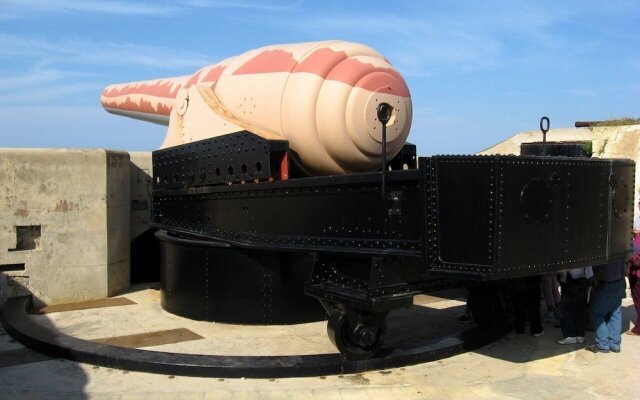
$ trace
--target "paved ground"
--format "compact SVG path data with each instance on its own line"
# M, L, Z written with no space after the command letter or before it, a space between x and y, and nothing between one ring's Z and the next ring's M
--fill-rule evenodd
M439 361L402 368L358 374L309 378L267 379L232 379L198 378L149 374L111 369L46 357L25 348L0 330L0 399L284 399L442 399L638 399L634 383L637 376L636 360L640 359L640 337L623 336L622 353L592 354L577 346L559 346L554 342L561 337L558 329L546 324L544 336L538 338L511 334L483 348ZM167 314L159 308L157 290L138 288L123 296L135 303L123 302L118 306L79 310L54 311L33 317L39 322L84 339L121 340L135 346L130 338L150 332L182 330L182 336L169 334L145 337L146 344L165 343L144 348L152 350L232 354L278 354L335 352L325 335L324 323L282 327L253 327L195 322ZM428 297L419 297L419 307L392 315L390 325L419 327L423 330L396 328L397 344L411 342L418 334L431 335L463 329L467 326L456 320L465 306L458 300ZM631 301L629 297L623 301L624 327L629 327L629 319L636 319ZM184 329L197 336L184 335Z

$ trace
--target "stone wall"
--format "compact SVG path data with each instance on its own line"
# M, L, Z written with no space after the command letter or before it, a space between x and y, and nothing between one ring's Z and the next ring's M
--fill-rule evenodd
M0 149L0 301L9 296L32 292L36 304L52 304L101 298L117 294L129 287L129 256L131 195L130 182L131 167L128 153L108 150L54 149Z
M130 178L131 182L131 240L135 239L149 229L150 223L151 196L152 188L152 163L151 152L130 152L131 172Z

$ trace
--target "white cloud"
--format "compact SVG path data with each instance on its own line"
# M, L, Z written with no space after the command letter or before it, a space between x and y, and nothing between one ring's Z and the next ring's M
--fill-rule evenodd
M4 34L0 33L0 58L9 58L15 56L25 57L41 55L46 52L52 52L61 51L61 49L57 49L55 46L45 42L33 39Z
M154 3L124 2L120 1L82 0L3 0L4 6L14 6L14 15L20 14L27 16L32 13L54 12L56 13L75 12L98 13L125 15L167 15L178 10L175 6L171 6Z
M112 42L94 43L96 42L74 42L68 43L69 50L73 51L76 55L74 62L82 62L98 64L135 65L150 67L154 69L194 69L193 71L189 70L190 73L195 71L195 69L214 62L217 59L210 57L206 57L198 53L184 51L153 46L145 46L132 43ZM98 50L94 49L96 45L100 48Z
M199 68L212 62L212 59L195 53L152 46L144 46L131 43L103 42L84 40L62 41L53 41L0 34L0 60L10 60L0 65L0 105L33 104L43 104L49 101L77 102L78 95L88 96L94 94L97 102L99 94L106 84L103 74L112 67L120 69L129 68L147 68L153 72L152 77L167 75L180 75L193 73ZM32 64L23 72L10 67L14 60L20 60L21 64ZM161 70L170 71L164 74L156 72Z
M68 74L66 72L54 69L35 68L20 75L0 74L0 91L20 89L24 88L26 86L50 83L53 82L58 81Z
M534 3L517 1L472 2L444 7L426 3L415 4L414 13L390 12L382 16L369 13L365 11L344 12L339 15L315 15L282 21L292 29L321 37L338 37L368 43L381 52L407 76L428 76L441 72L465 72L488 68L505 67L518 63L536 62L541 56L552 57L563 54L570 42L554 32L553 28L574 15L574 11L568 7L547 7ZM515 47L515 42L520 43L519 47Z
M15 19L18 17L14 14L3 10L1 11L0 12L0 21L6 21L14 19Z
M586 88L570 88L565 90L565 93L573 96L591 99L600 98L609 98L619 96L630 97L634 98L640 91L640 84L632 82L622 84L606 85L598 85Z
M75 95L82 93L92 92L96 93L96 102L98 102L99 92L103 89L103 85L99 83L83 82L77 83L59 83L47 85L32 85L28 87L8 93L0 94L0 105L6 106L20 104L40 104L63 98L68 96Z
M213 62L215 58L203 56L197 53L152 46L146 46L125 42L103 42L83 40L61 41L47 41L4 34L0 34L0 59L15 57L30 57L49 64L71 64L129 65L149 67L156 69L195 69Z
M180 3L190 7L203 8L232 9L243 9L258 10L271 11L290 10L296 7L299 2L286 4L261 1L235 1L213 0L191 0Z
M0 20L20 18L29 18L35 14L50 13L60 14L73 12L78 13L109 14L123 16L172 16L190 8L235 9L267 11L277 11L295 9L300 2L286 3L240 0L238 1L214 0L192 0L182 1L170 0L162 2L156 1L137 1L133 2L94 0L3 0L2 3L5 8L0 15Z
M595 98L598 94L596 90L590 89L568 89L570 90L566 90L566 93L571 96L577 97L588 98Z
M0 118L3 122L3 129L0 129L0 143L5 147L62 147L85 148L103 148L148 151L158 148L161 143L166 131L165 127L125 118L115 117L107 113L97 104L93 106L70 106L36 105L0 107Z

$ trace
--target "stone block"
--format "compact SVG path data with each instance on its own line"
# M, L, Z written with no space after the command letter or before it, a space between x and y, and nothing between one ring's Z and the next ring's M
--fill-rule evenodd
M0 266L24 265L22 284L35 295L36 304L49 304L96 299L127 289L129 284L130 188L131 167L128 153L101 149L0 149Z

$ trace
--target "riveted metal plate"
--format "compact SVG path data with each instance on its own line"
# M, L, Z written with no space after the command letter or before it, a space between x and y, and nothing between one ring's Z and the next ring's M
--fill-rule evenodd
M153 196L153 225L159 228L213 239L240 246L253 248L375 254L421 255L418 170L387 172L389 193L396 193L402 204L402 215L389 215L389 201L380 198L380 173L374 173L327 177L296 179L266 183L196 188L198 189L156 191Z
M195 187L245 182L263 181L270 179L279 179L279 169L282 156L287 153L288 145L287 140L267 140L247 131L236 133L193 142L152 152L153 172L153 184L154 190Z
M482 279L496 279L531 275L568 268L592 265L627 255L630 250L630 234L633 209L633 189L634 163L627 160L609 160L554 157L478 156L444 156L431 158L420 167L429 169L423 172L424 179L428 181L425 187L426 252L428 256L427 270L458 276L470 274Z

